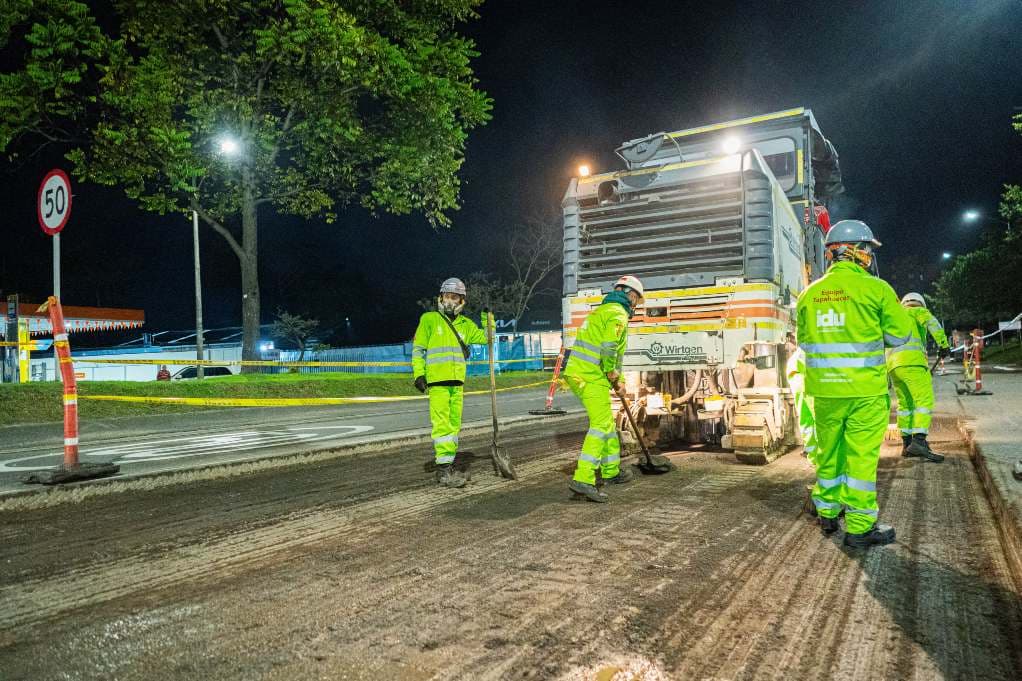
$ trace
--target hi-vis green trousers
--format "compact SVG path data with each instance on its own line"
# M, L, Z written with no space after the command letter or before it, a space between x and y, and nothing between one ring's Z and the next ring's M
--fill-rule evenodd
M927 366L901 366L891 369L890 374L897 399L897 418L898 426L903 436L918 434L928 434L931 423L934 398L932 378Z
M887 394L868 397L814 397L813 409L815 417L817 445L814 461L816 467L817 481L811 495L820 517L837 518L843 506L845 510L845 525L848 533L857 534L868 532L875 524L878 514L876 478L880 450L889 419L890 401Z
M437 465L450 464L454 462L458 447L458 437L461 427L463 403L463 386L430 386L428 390L432 436L435 452L435 461Z
M580 400L587 413L589 420L589 428L583 442L573 479L586 484L595 485L595 474L598 469L601 473L601 477L606 480L619 475L620 459L620 445L612 412L609 381L605 379L588 382L573 376L565 376L565 380L572 391Z

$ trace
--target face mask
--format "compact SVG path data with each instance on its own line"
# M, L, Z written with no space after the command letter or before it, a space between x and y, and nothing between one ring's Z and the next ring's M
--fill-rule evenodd
M443 295L438 297L438 306L441 311L448 316L455 317L461 312L465 304L464 300L459 298L457 301L445 300Z

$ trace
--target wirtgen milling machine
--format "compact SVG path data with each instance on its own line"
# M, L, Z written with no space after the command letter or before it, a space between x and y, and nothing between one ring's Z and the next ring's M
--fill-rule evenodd
M792 395L786 381L785 366L795 328L794 307L798 294L825 269L821 223L826 223L826 201L843 190L836 153L808 109L800 108L627 141L616 150L627 169L573 179L564 197L564 274L562 310L566 347L572 345L577 329L621 274L637 275L646 287L645 300L631 319L624 365L626 390L633 395L645 433L653 441L687 440L733 448L740 462L766 464L798 441Z

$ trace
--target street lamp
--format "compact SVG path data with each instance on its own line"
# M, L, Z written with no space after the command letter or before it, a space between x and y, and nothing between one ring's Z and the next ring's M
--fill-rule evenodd
M944 260L948 260L952 257L952 253L948 252L943 252L942 255L942 259Z
M993 223L1004 225L1010 230L1012 225L1010 221L993 217L987 216L979 211L970 209L962 213L962 220L968 223L972 223L980 220Z
M240 147L239 143L233 138L229 136L221 138L219 146L221 153L227 156L231 156L237 153Z
M196 209L192 211L195 299L196 325L196 348L197 370L196 375L198 379L204 378L204 368L202 364L204 357L204 339L201 278L199 237L199 218L197 210L198 199L196 195ZM219 140L219 152L228 157L236 155L240 149L240 145L233 137L225 136Z
M589 166L585 164L581 164L578 168L578 172L579 176L583 178L587 177L591 174L591 170Z

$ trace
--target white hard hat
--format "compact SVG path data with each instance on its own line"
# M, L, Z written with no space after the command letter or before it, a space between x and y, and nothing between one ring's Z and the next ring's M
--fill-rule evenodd
M443 282L440 288L440 293L453 293L468 297L467 296L465 284L460 279L451 277Z
M878 249L882 244L875 237L871 229L864 222L857 220L841 220L832 226L825 239L825 245L829 245L839 243L868 243Z
M903 306L909 303L914 303L920 305L918 306L926 307L926 303L924 298L921 294L914 292L909 292L904 295L900 301Z
M642 282L636 277L629 275L624 275L617 280L614 287L623 286L628 288L636 292L640 298L644 298L644 288Z

